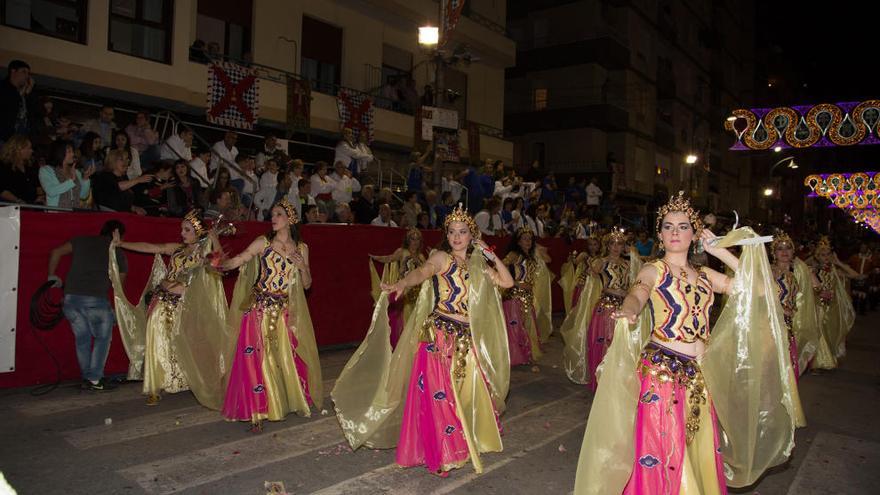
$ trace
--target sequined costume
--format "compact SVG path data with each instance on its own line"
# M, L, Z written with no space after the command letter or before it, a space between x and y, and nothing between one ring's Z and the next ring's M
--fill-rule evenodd
M503 292L503 306L510 350L510 362L512 366L523 365L537 361L542 355L540 345L536 312L536 303L533 288L537 278L536 274L538 267L537 261L517 253L510 252L505 258L503 262L507 267L515 282L515 286Z
M739 243L759 237L750 229L741 227L718 241L717 248L741 244L743 250L727 304L710 333L709 317L714 298L712 286L705 271L700 269L696 280L687 280L661 260L652 262L655 274L646 305L633 326L621 319L616 323L614 338L603 363L598 389L591 409L578 464L574 494L725 494L728 486L739 487L752 485L765 470L786 461L794 445L794 430L803 420L788 351L788 340L775 287L770 293L764 289L774 285L764 245ZM699 359L668 348L669 342L706 342L706 351ZM631 291L643 290L638 283ZM718 425L723 427L724 435L719 435Z
M799 377L800 374L797 343L794 332L794 320L797 309L797 302L798 296L801 290L794 273L794 268L792 265L789 269L781 271L774 270L774 276L777 287L778 294L783 311L785 325L788 333L789 347L789 353L795 372L795 376Z
M341 428L352 447L396 448L396 462L402 466L424 465L432 472L441 474L470 461L477 472L483 471L479 453L500 451L502 446L497 418L503 409L509 383L508 346L498 291L484 272L487 268L482 256L472 255L466 265L445 254L445 260L433 276L422 282L417 302L393 353L388 345L388 296L384 292L378 299L367 336L339 376L332 394Z
M227 369L224 353L227 347L228 335L225 329L227 306L220 276L204 268L204 260L210 244L205 238L195 246L181 246L170 255L167 266L163 263L160 255L156 255L148 284L138 304L131 304L126 298L115 261L111 259L110 274L114 289L115 309L123 342L130 361L129 379L143 379L143 392L151 397L152 404L161 392L174 393L190 389L203 406L219 410L223 397L222 378ZM167 289L173 286L185 288L180 294Z
M235 291L232 308L245 310L239 319L230 314L230 323L240 322L222 413L229 420L258 422L266 419L273 421L283 420L291 411L305 417L311 414L310 405L320 408L322 404L321 373L311 321L301 285L299 270L290 258L274 249L268 239L263 238L265 246L258 256L254 257L240 274Z

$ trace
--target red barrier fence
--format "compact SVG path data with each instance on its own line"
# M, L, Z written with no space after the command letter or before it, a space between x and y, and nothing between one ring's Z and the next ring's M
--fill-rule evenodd
M44 332L31 327L28 317L31 296L46 281L49 252L72 237L82 235L97 235L105 221L114 218L124 221L126 228L125 240L162 243L179 241L180 220L107 213L56 213L23 211L21 215L21 232L16 339L16 371L0 373L0 387L14 387L55 381L55 367L35 336L36 332L61 365L63 379L76 379L79 375L72 333L65 319L52 330ZM367 331L372 312L367 254L389 254L402 244L405 230L363 225L308 225L302 227L302 237L309 244L313 282L307 298L319 346L359 343ZM125 286L130 301L138 298L148 278L152 256L126 251L129 268ZM255 238L269 230L269 224L262 222L244 222L237 225L237 235L221 240L228 254L237 254ZM105 371L109 374L126 372L128 363L118 332L114 330L113 340ZM539 242L548 248L552 258L551 269L556 275L573 247L560 239L544 239ZM441 231L423 231L426 246L434 246L441 240ZM500 256L506 251L508 239L489 238L486 243L496 246ZM554 307L559 312L563 308L559 286L554 282ZM71 257L65 257L56 272L64 279ZM231 273L226 279L227 297L234 285L235 275Z

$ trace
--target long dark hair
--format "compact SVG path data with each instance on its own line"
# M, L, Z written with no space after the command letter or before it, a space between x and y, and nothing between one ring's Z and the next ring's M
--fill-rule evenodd
M69 141L59 140L51 142L47 155L47 160L49 165L53 167L58 167L62 166L68 149L69 148L73 149L73 143Z
M96 139L100 140L101 136L94 132L90 132L92 131L86 133L81 143L80 147L80 151L83 158L95 158L100 157L101 153L100 148L97 150L94 149L94 142Z
M535 236L534 233L528 230L520 229L515 232L508 247L508 253L513 252L521 255L533 261L536 248ZM532 237L532 245L527 253L523 251L519 244L520 239L525 235L528 235Z

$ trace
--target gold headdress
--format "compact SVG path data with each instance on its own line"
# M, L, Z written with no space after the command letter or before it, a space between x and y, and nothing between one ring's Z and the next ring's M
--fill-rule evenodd
M480 239L480 231L473 218L463 208L460 202L445 219L444 224L444 230L448 230L449 225L454 222L461 222L467 225L474 239Z
M686 214L689 218L691 224L695 230L695 240L700 238L703 228L703 224L699 214L691 205L689 199L684 196L684 191L679 191L678 195L670 197L669 201L658 209L655 225L655 231L659 234L664 216L671 212L680 212Z
M422 238L422 234L420 230L414 227L409 227L407 231L405 238L408 239L412 236L414 235L421 239Z
M532 235L534 238L535 234L529 227L524 227L519 228L517 232L517 236L520 237L527 234Z
M288 224L293 225L299 223L299 218L297 214L296 209L294 205L288 201L286 195L274 205L283 209L288 217Z
M190 223L194 230L197 236L201 236L207 233L207 230L201 218L201 214L200 210L196 209L192 209L184 215L184 220Z
M821 252L827 251L828 252L832 252L832 247L828 236L822 235L816 244L814 254L818 254L821 250Z
M615 242L626 243L627 239L625 231L623 228L613 227L611 231L603 237L603 244L609 244Z
M772 253L779 249L784 248L794 248L794 244L792 240L789 235L782 231L780 231L775 235L774 235L770 245L770 249L771 253Z

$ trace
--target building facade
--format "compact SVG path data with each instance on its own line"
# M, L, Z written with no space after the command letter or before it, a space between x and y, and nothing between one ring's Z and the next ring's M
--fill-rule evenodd
M700 206L721 210L736 207L741 211L754 201L750 156L727 151L734 141L722 128L729 110L747 105L754 93L754 2L695 0L650 0L634 2L625 0L541 0L511 4L508 11L508 31L517 44L517 65L507 71L505 129L515 145L516 162L542 161L548 169L561 173L584 173L606 178L606 186L611 187L611 169L618 171L613 187L618 196L652 197L680 190L689 191Z
M374 117L376 146L403 151L413 146L415 128L412 109L381 103L381 89L390 74L409 74L420 94L425 84L434 83L435 70L429 53L419 47L416 28L424 24L438 25L438 3L430 0L177 0L76 0L65 2L18 2L3 0L0 18L0 62L4 66L12 59L23 59L31 65L38 88L74 90L97 97L112 95L114 100L195 115L204 115L207 83L207 65L193 56L192 48L198 39L207 52L273 69L276 74L295 74L312 80L311 132L331 138L340 132L335 96L339 86L378 95ZM505 69L514 64L515 50L513 42L505 36L506 1L475 0L454 31L448 47L465 46L471 63L449 67L444 76L461 96L448 106L459 109L461 121L477 123L481 127L480 154L486 158L512 159L512 144L502 139ZM260 125L283 127L287 109L287 88L283 80L260 80ZM468 131L461 130L462 155L467 156Z

